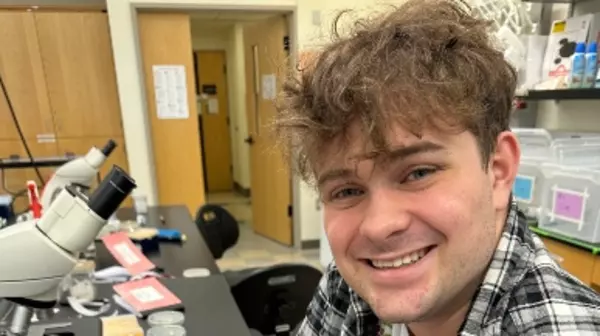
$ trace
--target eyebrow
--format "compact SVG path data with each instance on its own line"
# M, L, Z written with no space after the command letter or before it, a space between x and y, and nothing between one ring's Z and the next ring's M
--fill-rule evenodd
M393 161L402 160L414 155L433 152L437 152L445 150L445 147L439 144L428 141L423 141L415 144L394 149L385 154L387 160ZM335 169L327 171L318 178L318 185L320 186L331 180L342 178L346 178L357 175L354 169L342 168L340 169ZM358 158L368 159L374 157L370 153L365 155L360 155Z

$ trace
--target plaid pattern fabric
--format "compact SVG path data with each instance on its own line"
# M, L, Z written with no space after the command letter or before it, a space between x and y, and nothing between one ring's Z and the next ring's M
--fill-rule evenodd
M458 334L462 336L497 335L561 335L600 335L600 298L598 294L558 266L551 257L540 239L529 230L524 218L520 214L513 200L503 233L484 279L475 296L470 310ZM333 263L328 268L307 311L307 315L298 330L297 336L381 336L391 333L389 327L380 322L368 305L348 286Z

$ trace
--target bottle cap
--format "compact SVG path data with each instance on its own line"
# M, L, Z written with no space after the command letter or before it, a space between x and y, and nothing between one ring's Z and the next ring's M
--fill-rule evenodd
M583 42L579 42L581 43L577 43L575 51L575 53L585 53L586 48L586 44Z
M595 42L591 42L588 46L588 51L586 52L591 53L596 53L597 51L597 43Z
M176 325L183 325L185 318L184 314L180 312L176 311L163 311L159 312L156 312L149 315L147 321L150 326L155 326Z

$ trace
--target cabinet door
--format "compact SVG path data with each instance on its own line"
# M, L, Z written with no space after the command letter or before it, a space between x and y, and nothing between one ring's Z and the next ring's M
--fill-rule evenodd
M30 12L8 11L0 11L0 64L0 73L21 128L26 138L35 139L37 136L54 133L54 129L46 85L44 77L44 71L39 50L34 15ZM0 90L0 139L7 140L19 140L17 128L10 112L6 98Z
M594 268L595 258L591 251L587 251L549 238L542 238L543 242L553 258L560 266L583 282L589 286L592 282L592 277Z
M0 172L5 183L0 188L0 193L14 194L25 189L28 180L32 180L36 182L41 193L43 185L40 181L34 169L7 169ZM32 155L34 158L49 157L54 157L58 155L57 147L55 142L37 142L36 139L28 139L27 143ZM27 158L27 153L21 141L17 140L5 140L0 142L0 158L14 157ZM28 208L28 194L24 194L15 200L14 207L16 212L22 212ZM39 168L41 174L45 181L48 181L57 167L50 167L46 168Z
M35 17L40 48L56 130L57 138L94 137L105 137L122 136L121 118L107 14L100 12L36 12Z
M95 137L93 138L65 139L58 139L57 143L59 155L84 155L94 146L99 148L103 147L110 138L100 137ZM118 145L101 168L97 182L109 173L113 165L117 165L124 170L128 172L129 171L125 144L123 138L112 138ZM131 201L129 197L124 203L123 206L131 206ZM93 188L97 187L97 183L95 183L92 187Z

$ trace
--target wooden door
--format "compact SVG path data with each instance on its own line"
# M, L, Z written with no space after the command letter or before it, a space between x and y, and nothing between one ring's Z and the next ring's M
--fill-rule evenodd
M255 232L286 245L292 245L293 235L291 212L291 183L288 165L283 162L281 154L274 146L272 135L269 127L276 112L272 98L272 94L278 91L281 83L289 69L287 62L287 53L284 48L284 39L288 34L288 24L286 18L282 16L278 16L244 27L246 80L247 82L247 109L249 133L251 139L251 171L253 226ZM274 81L275 89L270 86Z
M233 187L232 156L231 151L231 140L229 124L228 98L226 78L226 59L224 51L195 51L199 91L201 96L200 103L201 109L203 150L208 192L216 192L231 191Z
M195 213L198 207L204 204L205 198L202 161L199 138L194 75L193 52L192 48L189 15L182 13L138 13L139 34L142 58L144 67L146 93L152 141L154 164L158 190L159 205L186 205L191 213ZM182 65L185 73L185 90L181 90L178 94L181 103L187 103L188 115L173 117L158 115L155 85L154 67L163 65Z
M27 181L31 180L35 181L41 193L43 186L38 177L34 169L8 169L0 172L3 178L4 185L0 187L0 193L15 194L25 190ZM34 139L27 139L27 144L31 153L34 158L47 157L54 157L58 154L56 142L51 141L45 142L39 142ZM0 143L0 157L5 158L14 157L27 158L28 156L22 141L18 140L2 140ZM29 201L26 192L15 199L14 206L15 212L19 213L27 210ZM45 182L49 180L56 168L51 167L46 168L39 168L41 175Z
M25 137L34 141L38 137L52 137L54 129L44 74L43 66L38 45L38 40L34 16L32 12L12 10L1 10L0 15L0 64L0 73L19 124ZM9 140L15 140L20 139L13 117L10 112L4 93L0 92L0 139Z
M101 137L123 136L121 117L107 14L102 12L38 12L34 14L38 34L38 38L56 131L57 138Z
M102 148L110 138L102 137L92 137L90 138L66 139L58 139L57 144L57 150L59 155L64 156L72 155L76 156L85 155L94 146ZM129 171L125 143L123 138L115 137L112 139L116 142L117 146L101 168L99 173L98 180L92 186L92 188L97 187L97 182L107 175L110 171L113 165L117 165L128 173ZM123 207L132 206L131 198L129 198L121 204Z

